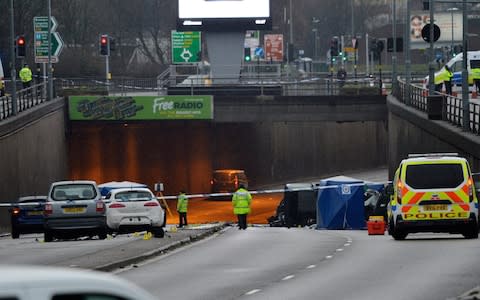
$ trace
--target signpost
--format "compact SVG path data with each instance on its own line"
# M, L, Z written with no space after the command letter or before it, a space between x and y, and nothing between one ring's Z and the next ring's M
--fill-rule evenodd
M264 37L264 46L265 58L267 61L282 62L284 57L283 40L283 35L281 34L266 34Z
M34 41L35 63L48 63L49 52L48 41L48 17L42 16L34 17ZM58 63L60 54L63 49L64 43L56 29L58 25L56 20L52 15L51 20L51 63Z
M171 31L172 51L172 64L189 64L199 62L201 61L201 32L193 31L187 32L183 32Z

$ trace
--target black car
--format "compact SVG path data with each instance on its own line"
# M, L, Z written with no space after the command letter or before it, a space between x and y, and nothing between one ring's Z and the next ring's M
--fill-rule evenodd
M33 233L39 233L43 232L44 216L43 217L46 196L27 196L25 197L20 197L15 205L10 209L11 221L11 234L13 239L19 238L20 234Z

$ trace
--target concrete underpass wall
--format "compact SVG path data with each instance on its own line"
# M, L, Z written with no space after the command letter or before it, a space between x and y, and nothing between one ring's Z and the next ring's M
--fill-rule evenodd
M0 202L13 202L20 196L35 195L46 195L51 182L67 178L68 174L65 128L64 105L63 98L42 105L27 113L21 113L16 117L4 122L0 126ZM0 208L0 231L10 225L7 208Z
M471 133L464 132L459 128L442 121L429 120L427 114L406 106L398 101L393 96L389 96L388 100L389 116L389 136L388 140L389 156L388 160L389 174L389 179L393 178L394 173L401 160L407 157L409 153L414 153L455 152L465 157L469 160L473 172L480 172L480 137Z

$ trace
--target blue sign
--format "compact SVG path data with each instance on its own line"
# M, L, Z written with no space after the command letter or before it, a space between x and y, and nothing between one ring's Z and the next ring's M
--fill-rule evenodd
M264 52L263 48L259 47L257 47L254 52L255 56L262 58L264 57Z

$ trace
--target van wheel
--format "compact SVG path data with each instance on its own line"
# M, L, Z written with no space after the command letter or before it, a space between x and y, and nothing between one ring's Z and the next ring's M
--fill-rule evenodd
M393 230L392 234L391 234L394 239L397 240L404 240L408 234L408 233L398 230Z
M475 225L473 227L469 229L462 233L463 236L467 239L478 239L478 230Z
M393 219L394 218L390 217L388 223L388 233L389 235L393 235L394 231L394 224Z
M51 231L47 230L45 230L44 235L44 242L52 242L53 240L53 235Z

